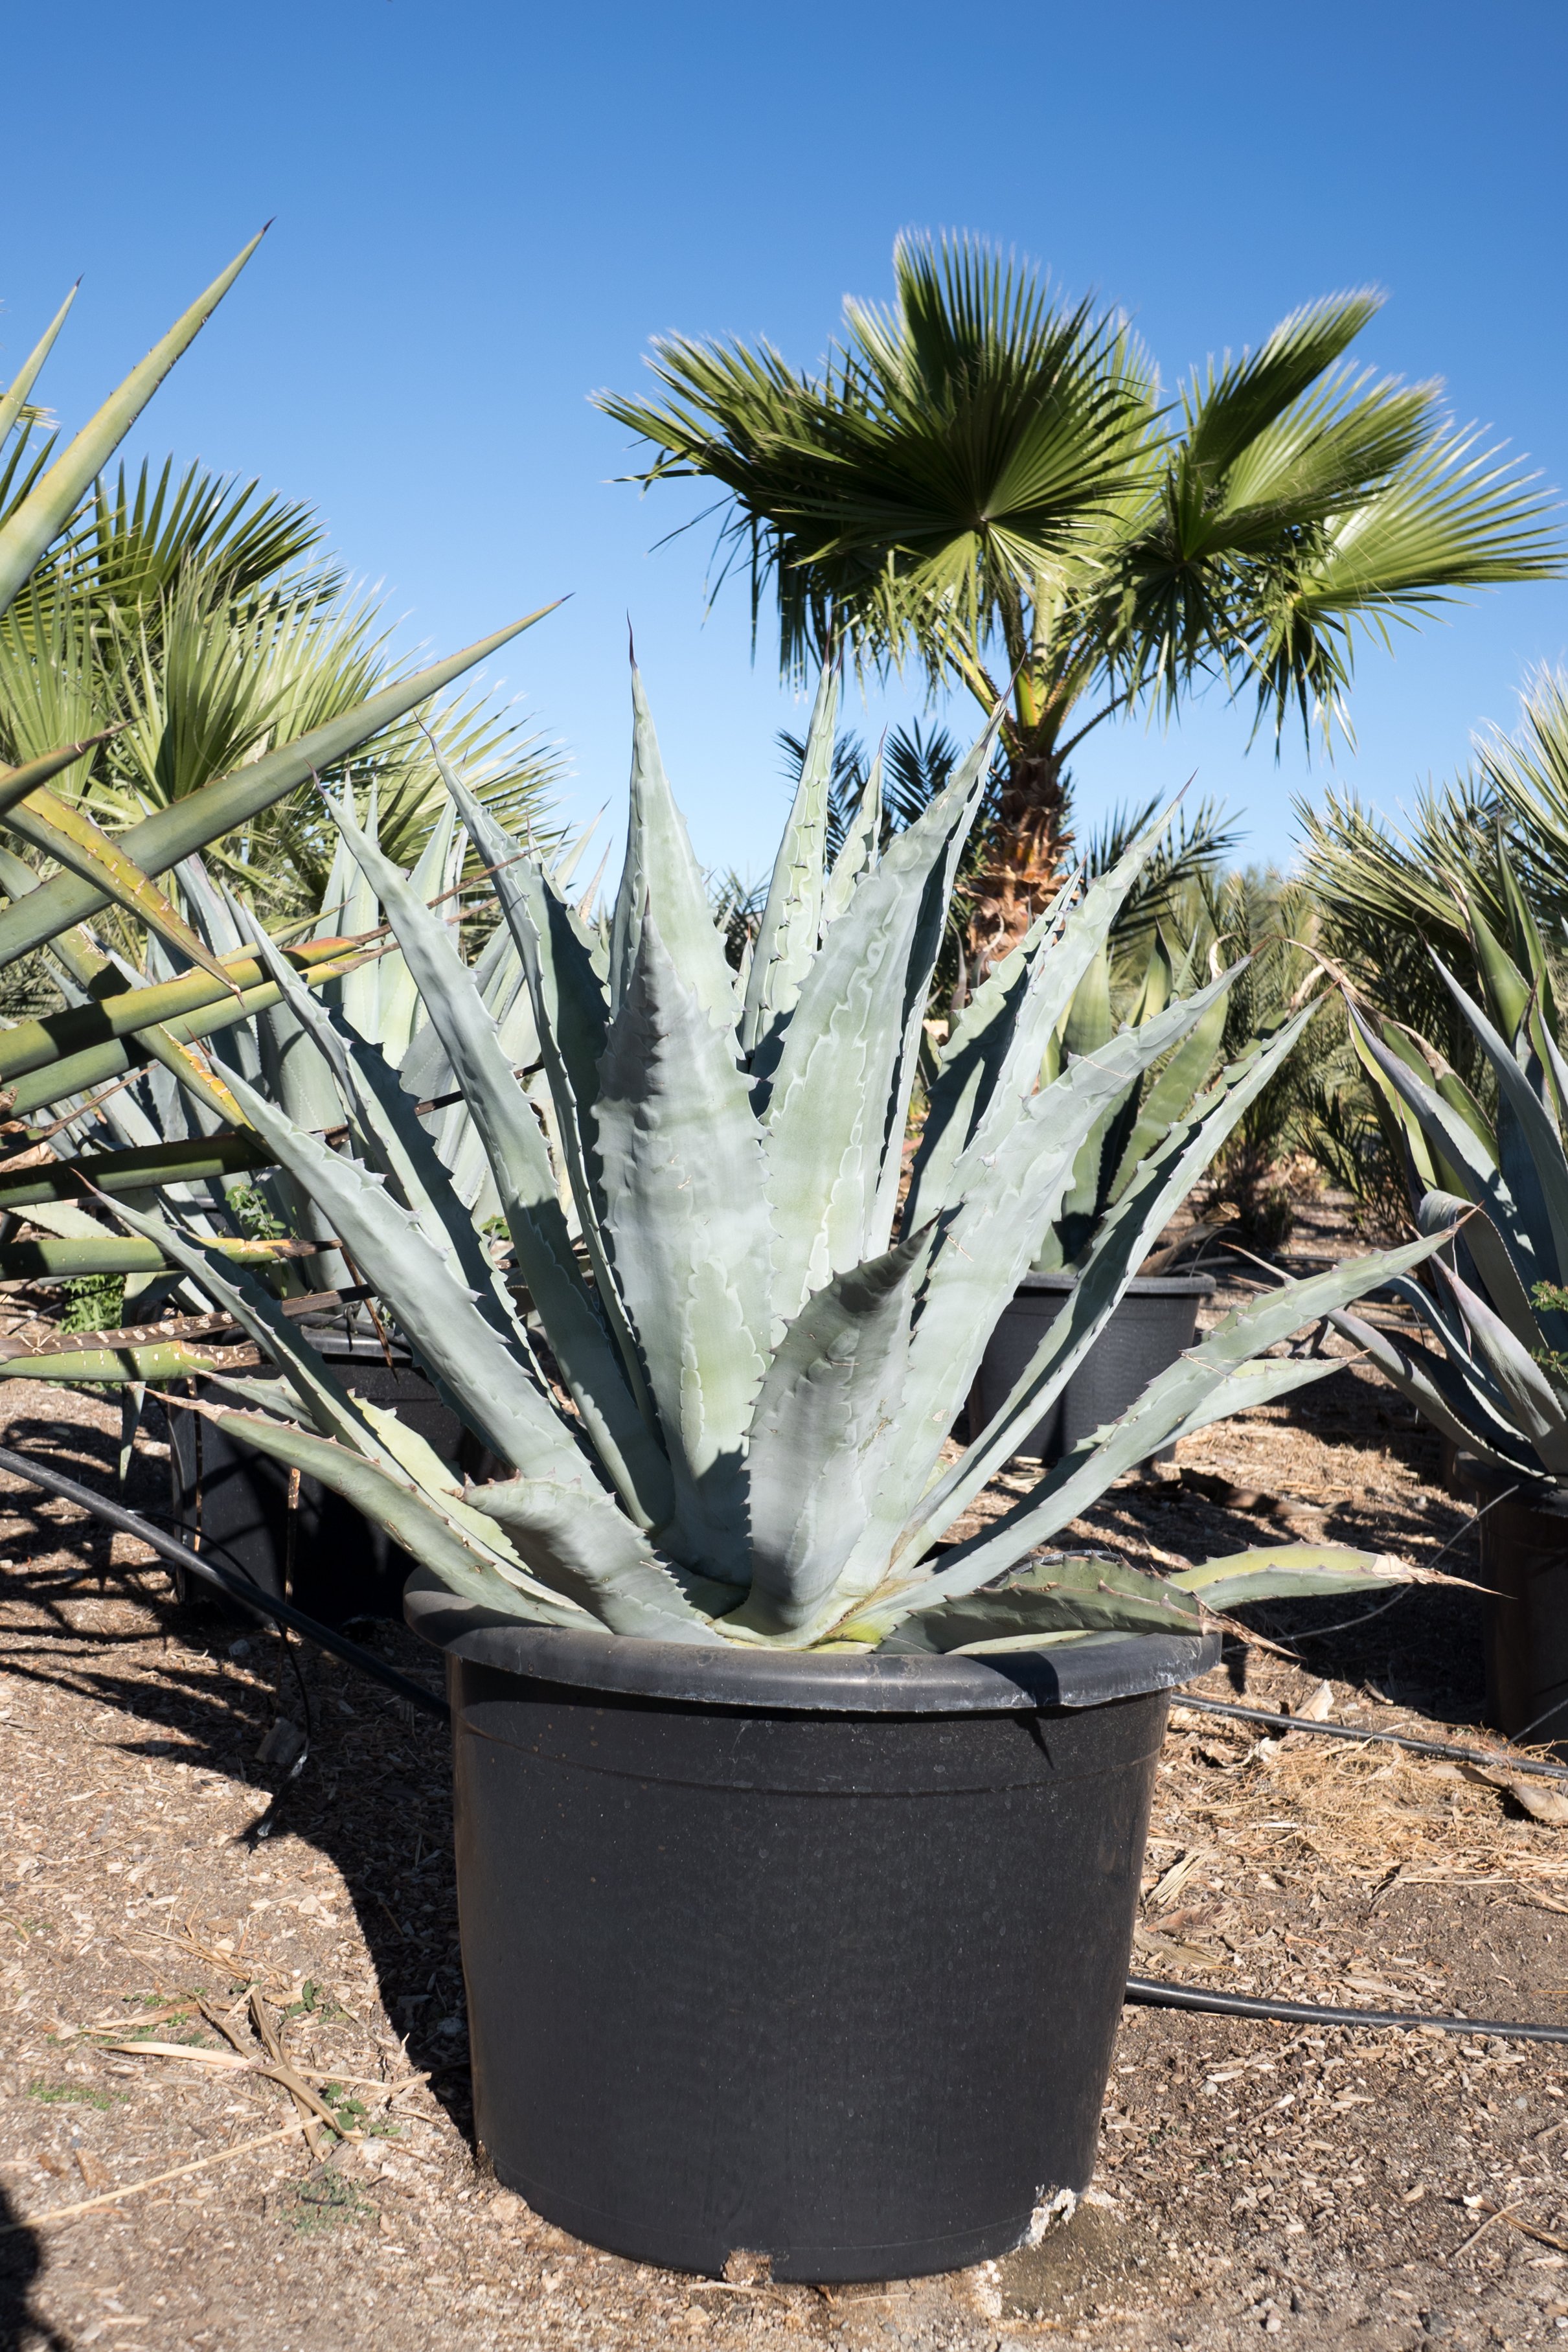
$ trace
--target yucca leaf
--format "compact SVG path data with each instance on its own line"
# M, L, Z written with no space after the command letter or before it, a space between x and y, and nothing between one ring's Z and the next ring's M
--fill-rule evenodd
M84 813L41 785L6 810L4 823L33 845L97 887L228 990L233 985L228 973L162 890Z
M95 747L111 740L120 730L116 726L53 751L16 767L0 769L0 814L7 812Z
M534 1576L586 1609L611 1633L712 1645L725 1639L693 1605L669 1565L659 1561L645 1539L612 1501L545 1481L517 1478L474 1488L471 1502L502 1528ZM723 1605L734 1600L733 1590L711 1585L706 1591Z
M81 429L47 473L0 527L0 613L8 606L161 383L203 326L262 240L257 235L183 315ZM43 344L26 365L40 364L61 321L57 316Z
M97 1237L29 1239L0 1245L0 1279L56 1282L93 1275L166 1272L173 1263L155 1242L103 1234ZM211 1244L228 1264L259 1267L283 1264L302 1253L303 1244L291 1241L219 1240Z
M152 878L204 845L239 828L317 772L327 771L542 617L547 606L455 656L395 681L353 709L145 817L119 837L119 847ZM62 873L0 913L0 965L8 963L103 908L109 898L75 876Z
M749 1106L747 1082L736 1066L730 1034L716 1026L695 987L683 980L664 945L656 910L650 905L639 928L637 951L605 1045L597 1111L606 1225L619 1289L638 1340L667 1444L674 1488L674 1513L663 1542L685 1562L729 1583L748 1580L744 1441L764 1371L768 1341L770 1227L762 1137Z
M838 694L837 664L829 661L821 672L797 793L775 863L764 911L754 945L740 1029L741 1049L748 1056L773 1024L791 1013L817 952L823 924L827 824Z
M485 1151L517 1255L519 1270L549 1332L553 1349L591 1443L638 1525L661 1526L674 1506L670 1466L641 1413L603 1325L595 1313L579 1271L536 1111L517 1082L495 1025L458 956L448 928L413 895L405 879L340 809L338 819L355 857L371 878L438 1031ZM518 1467L538 1475L543 1466L507 1454Z
M871 1517L882 1469L902 1406L913 1297L932 1237L927 1228L876 1260L839 1276L808 1302L787 1330L769 1363L752 1418L748 1461L751 1528L752 1591L737 1621L765 1633L793 1632L816 1614Z
M177 1183L193 1183L276 1166L276 1158L256 1135L240 1131L206 1138L180 1139L122 1151L85 1153L78 1160L0 1174L0 1213L9 1213L50 1201L75 1202L87 1197L81 1177L89 1178L91 1188L108 1193L133 1193Z
M4 443L15 427L35 383L75 299L79 285L79 278L70 290L41 339L34 348L0 401L0 446Z
M631 676L633 713L633 751L627 850L612 927L610 1000L612 1013L618 1008L636 958L644 912L651 909L660 927L666 952L685 985L694 990L709 1020L730 1027L735 1017L733 978L715 926L702 874L693 855L684 820L670 791L639 672L633 660Z

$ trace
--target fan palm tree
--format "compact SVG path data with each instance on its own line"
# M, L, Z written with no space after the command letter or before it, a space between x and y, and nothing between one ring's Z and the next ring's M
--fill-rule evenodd
M1121 315L1058 300L1042 275L974 239L903 236L895 247L893 308L845 303L846 334L817 373L798 372L768 344L659 339L651 360L658 397L597 396L602 410L653 445L653 458L632 480L695 476L722 488L724 572L738 559L749 566L754 627L768 587L777 595L785 673L800 675L836 634L873 667L917 656L933 684L959 680L988 709L1006 699L1000 790L971 900L971 936L983 962L1019 937L1053 887L1068 836L1068 761L1092 729L1138 703L1172 713L1208 678L1255 703L1254 728L1344 729L1357 632L1381 636L1464 589L1558 575L1561 550L1544 527L1545 503L1495 451L1445 419L1438 386L1373 379L1343 358L1380 305L1370 291L1333 296L1293 313L1254 352L1194 374L1173 406Z

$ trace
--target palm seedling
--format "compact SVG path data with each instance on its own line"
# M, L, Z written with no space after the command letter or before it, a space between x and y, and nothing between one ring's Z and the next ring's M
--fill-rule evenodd
M521 1621L692 1643L950 1651L1197 1629L1205 1605L1413 1573L1344 1552L1289 1548L1164 1577L1047 1548L1125 1470L1176 1437L1322 1376L1329 1360L1270 1349L1434 1251L1437 1237L1277 1289L1226 1319L1113 1424L1078 1447L1011 1510L967 1534L957 1523L1093 1340L1158 1230L1296 1042L1308 1012L1241 1058L1162 1137L1106 1220L1064 1312L992 1423L962 1452L946 1448L987 1338L1067 1191L1082 1146L1108 1106L1194 1032L1225 988L1213 982L1038 1085L1045 1046L1155 843L1146 835L1104 877L1041 915L977 992L944 1049L903 1208L904 1145L930 984L958 856L988 782L988 733L914 824L884 845L862 810L831 866L824 854L836 688L821 683L803 771L747 973L730 967L633 678L634 753L628 854L607 940L585 929L543 869L450 773L447 780L525 971L550 1107L541 1120L451 931L340 803L341 836L385 911L473 1119L511 1239L522 1305L489 1261L398 1072L258 939L256 950L338 1078L349 1141L341 1151L292 1124L236 1073L232 1089L263 1144L317 1204L439 1389L497 1462L498 1475L467 1488L396 1420L355 1400L291 1326L272 1297L199 1237L116 1199L118 1214L176 1261L287 1375L205 1407L227 1432L354 1501L455 1593Z

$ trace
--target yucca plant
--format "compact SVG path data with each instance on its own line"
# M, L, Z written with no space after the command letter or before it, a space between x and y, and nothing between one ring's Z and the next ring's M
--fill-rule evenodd
M988 775L988 734L917 821L876 856L873 828L853 824L835 865L824 856L836 688L822 681L803 772L745 980L729 967L633 676L634 748L628 854L607 942L584 929L542 868L449 772L447 780L524 965L550 1099L549 1139L447 926L339 803L341 835L385 910L482 1140L526 1295L524 1313L490 1262L389 1059L315 999L264 939L256 947L338 1077L351 1141L341 1152L291 1123L237 1075L229 1083L258 1138L312 1198L451 1403L505 1469L470 1489L392 1418L356 1402L250 1277L176 1223L113 1203L122 1220L181 1265L289 1375L206 1408L232 1433L351 1499L457 1593L527 1622L695 1643L942 1651L1089 1640L1110 1631L1197 1630L1205 1606L1413 1573L1354 1553L1289 1547L1162 1578L1134 1566L1041 1552L1126 1469L1177 1436L1322 1377L1331 1361L1267 1350L1437 1249L1436 1237L1272 1291L1227 1319L1113 1425L1075 1450L1005 1516L956 1543L948 1533L1089 1347L1162 1224L1300 1035L1306 1011L1207 1093L1137 1171L1085 1263L1071 1304L992 1423L956 1459L944 1453L988 1335L1058 1207L1095 1120L1202 1022L1226 984L1210 983L1038 1086L1044 1047L1158 835L1152 833L1079 898L1043 914L974 998L941 1058L906 1202L899 1206L906 1122L953 872Z
M64 449L37 437L31 394L69 306L65 306L0 402L0 624L6 631L5 744L12 763L0 767L0 819L37 861L0 850L0 976L21 970L32 986L41 950L56 961L65 1004L0 1031L0 1083L12 1167L0 1172L5 1209L68 1209L62 1238L127 1246L84 1218L82 1181L70 1168L16 1163L69 1152L106 1092L148 1064L165 1069L215 1135L126 1135L131 1105L103 1105L128 1151L92 1154L99 1185L197 1184L276 1164L199 1042L277 1002L277 987L247 945L217 944L191 904L194 856L252 829L288 796L397 730L537 614L449 660L399 677L375 661L315 708L299 677L292 703L277 674L241 725L231 696L225 725L201 688L202 634L179 599L212 589L214 550L229 596L255 593L257 571L304 550L296 510L225 506L222 488L188 479L172 498L93 489L115 447L255 250L257 238L222 274ZM172 638L183 631L193 689L160 729L143 703L112 710L117 761L144 761L129 823L112 830L114 809L81 788L104 744L70 732L81 717L102 719L101 703L77 696L82 675L132 624L145 676L155 642L164 682ZM344 970L340 936L290 950L292 966L321 981ZM120 942L146 940L151 973L140 973L91 929L105 915L130 924ZM435 771L427 736L416 735L424 803ZM60 1270L83 1276L107 1268L84 1262ZM313 626L283 614L277 627ZM159 877L179 872L172 894Z

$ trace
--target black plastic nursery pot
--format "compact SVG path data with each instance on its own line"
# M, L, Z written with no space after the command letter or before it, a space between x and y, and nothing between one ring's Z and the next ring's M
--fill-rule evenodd
M422 1572L404 1601L410 1625L445 1651L454 1717L456 1864L476 2126L499 2178L557 2226L632 2260L718 2275L733 2254L767 2259L772 2277L828 2283L928 2273L998 2256L1027 2241L1056 2191L1088 2186L1132 1939L1149 1807L1170 1690L1215 1663L1212 1638L1097 1636L1057 1655L987 1660L762 1654L532 1628L455 1599Z
M308 1476L299 1476L291 1509L288 1472L282 1465L234 1440L209 1420L174 1408L170 1412L172 1512L198 1549L211 1547L223 1563L238 1568L268 1594L290 1599L324 1624L338 1626L358 1616L397 1618L402 1612L403 1587L415 1562L350 1504ZM366 1402L394 1411L446 1461L457 1463L468 1434L396 1339L390 1340L391 1365L375 1336L339 1329L307 1333L327 1360ZM196 1399L233 1406L235 1401L204 1381L194 1383Z
M1480 1581L1488 1590L1483 1616L1488 1721L1511 1738L1530 1732L1568 1758L1568 1492L1548 1482L1513 1482L1466 1453L1458 1454L1456 1473L1471 1499L1479 1507Z
M1019 1444L1016 1454L1052 1465L1092 1432L1124 1413L1155 1376L1166 1370L1195 1339L1198 1302L1214 1295L1216 1281L1208 1275L1136 1277L1053 1406ZM1006 1399L1077 1285L1074 1275L1029 1275L1004 1311L987 1349L969 1397L969 1427L977 1434Z

